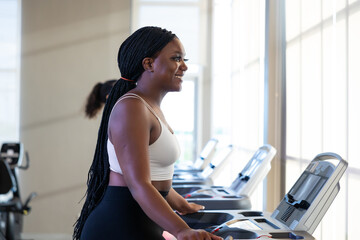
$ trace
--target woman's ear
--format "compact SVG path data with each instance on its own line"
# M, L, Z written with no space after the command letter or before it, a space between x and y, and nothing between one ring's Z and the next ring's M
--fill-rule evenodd
M149 57L145 58L144 58L142 62L143 68L144 66L145 71L149 71L153 72L153 59Z

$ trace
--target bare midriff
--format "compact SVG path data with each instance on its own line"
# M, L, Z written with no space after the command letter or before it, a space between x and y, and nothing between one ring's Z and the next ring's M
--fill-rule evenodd
M109 186L127 186L127 184L122 174L120 174L110 170L109 182ZM162 191L169 191L172 185L172 180L170 179L171 180L153 181L152 180L152 184L157 190Z

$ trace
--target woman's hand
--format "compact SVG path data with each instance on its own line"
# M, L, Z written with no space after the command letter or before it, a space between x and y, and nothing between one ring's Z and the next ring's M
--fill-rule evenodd
M180 215L184 215L194 213L199 211L200 210L204 210L205 208L205 206L194 203L190 203L186 204L186 209L185 207L180 210L182 211L178 210L177 211Z
M171 207L181 215L184 215L197 212L200 210L202 210L206 208L202 205L201 205L194 203L189 202L180 195L172 188L169 191L169 193L166 199Z
M223 238L210 233L205 231L205 230L186 229L185 229L178 233L176 237L177 237L177 240L223 240Z

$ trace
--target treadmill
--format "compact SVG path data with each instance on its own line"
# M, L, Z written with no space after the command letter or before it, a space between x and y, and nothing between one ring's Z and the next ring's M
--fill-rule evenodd
M229 145L224 148L216 150L213 157L207 167L203 171L199 172L192 172L174 173L172 181L172 185L197 184L196 185L200 184L207 185L212 185L214 176L215 176L220 172L223 167L228 161L229 157L233 151L233 145Z
M266 144L258 149L244 168L239 174L237 178L233 181L230 187L198 185L181 185L173 186L174 190L185 197L188 202L192 202L203 205L209 210L226 209L250 209L251 207L250 197L253 192L261 181L266 177L271 168L271 162L276 154L276 149L270 145Z
M313 240L315 239L312 235L335 198L340 189L339 182L347 167L348 163L335 153L323 153L316 156L310 163L290 190L285 196L273 213L257 211L237 210L218 211L214 210L204 210L197 213L181 216L187 222L190 227L197 229L204 229L224 238L231 239L298 239Z
M213 157L216 146L218 144L218 140L214 138L211 138L206 144L202 150L199 156L196 160L197 161L190 163L192 164L176 164L174 167L174 174L176 175L177 173L186 172L201 172L210 162L212 157Z

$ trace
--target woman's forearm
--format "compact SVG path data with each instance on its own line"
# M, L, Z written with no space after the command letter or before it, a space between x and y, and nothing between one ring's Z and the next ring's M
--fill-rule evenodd
M169 191L168 195L166 199L169 204L173 209L181 212L189 208L189 203L179 194L172 188Z
M138 203L149 218L151 219L164 229L174 235L177 236L178 233L186 229L190 229L188 225L174 212L172 208L167 201L163 198L159 192L153 185L149 184L144 184L139 186L134 186L129 188L133 196ZM187 201L184 199L185 203Z

